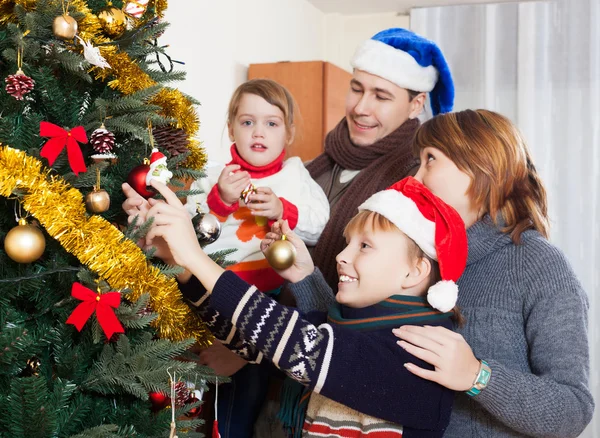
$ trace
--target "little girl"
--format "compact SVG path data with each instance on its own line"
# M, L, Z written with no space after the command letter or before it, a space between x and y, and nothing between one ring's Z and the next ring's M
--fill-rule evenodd
M221 223L221 235L216 241L203 247L208 254L223 250L236 249L228 258L236 263L228 268L247 282L257 285L261 291L276 292L284 281L269 265L260 249L260 244L274 221L284 219L307 244L315 245L329 218L329 203L322 189L314 182L298 157L285 159L285 147L293 141L295 103L289 92L279 84L269 79L256 79L244 83L234 92L229 105L227 125L230 139L233 143L231 147L232 161L225 166L207 168L207 177L194 182L191 188L203 190L203 194L189 197L186 207L191 214L211 212ZM201 361L215 369L216 374L229 374L234 371L230 384L223 385L219 392L219 427L222 437L252 437L252 426L266 395L268 383L268 370L263 366L245 363L218 342L200 354ZM219 315L210 308L199 314L210 327L219 319Z
M222 224L221 234L217 241L203 248L209 254L220 250L237 249L228 258L236 263L229 268L244 280L256 285L261 291L273 291L280 287L284 281L268 264L260 250L260 243L270 228L270 224L279 219L287 220L293 230L306 244L315 245L329 218L329 204L323 191L311 177L297 156L284 161L286 145L290 145L294 137L294 115L295 103L289 92L281 85L269 79L255 79L242 84L233 94L229 106L227 123L230 140L234 142L231 148L232 161L224 167L212 167L207 169L207 177L196 181L191 188L203 190L204 194L188 197L187 209L193 214L198 210L214 214Z

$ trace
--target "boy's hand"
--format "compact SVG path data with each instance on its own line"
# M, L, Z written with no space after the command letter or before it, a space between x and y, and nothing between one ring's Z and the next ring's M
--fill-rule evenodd
M278 220L282 218L283 214L283 204L281 201L269 187L260 187L256 189L257 193L253 193L249 195L249 202L247 206L252 212L253 215L265 217L270 220Z
M146 220L146 216L150 206L147 200L140 195L127 183L122 183L122 190L126 197L126 200L122 203L122 208L128 216L128 223L132 222L135 216L139 216L138 222L141 226Z
M231 351L216 339L213 344L200 352L199 357L199 362L213 369L216 374L222 376L231 376L245 366L248 362L236 354Z
M237 203L242 192L251 182L248 172L244 171L236 172L242 166L236 165L229 165L224 168L219 177L217 182L219 194L223 202L229 205Z
M151 207L149 202L140 195L128 184L124 182L122 189L126 197L126 199L122 205L123 210L128 214L128 223L131 224L135 217L138 216L138 224L141 225L146 221L147 214ZM140 240L137 245L146 250L153 246L156 250L154 255L162 260L167 264L171 265L175 264L171 253L164 239L158 237L154 240L152 245L147 245L145 238Z
M281 277L293 283L297 283L313 273L315 268L312 259L304 242L290 229L287 221L279 220L272 227L271 232L267 233L265 237L261 242L261 251L265 254L271 244L277 240L280 240L282 235L285 234L286 238L296 249L296 257L293 265L289 268L283 271L275 270Z
M156 246L165 243L172 258L168 261L190 270L194 262L194 256L202 252L197 239L189 214L177 197L167 186L153 179L150 184L165 198L165 202L151 198L148 202L152 206L147 213L147 217L155 217L151 228L146 237L146 246ZM163 247L157 249L167 250Z

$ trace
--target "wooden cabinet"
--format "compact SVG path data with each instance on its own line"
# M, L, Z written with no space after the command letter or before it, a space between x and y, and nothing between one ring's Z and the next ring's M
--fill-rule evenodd
M326 134L345 116L345 100L352 74L330 63L321 61L311 61L309 62L283 62L263 64L250 64L248 72L248 79L263 78L273 79L287 88L296 100L300 113L296 120L296 138L288 150L288 156L298 156L304 161L310 160L322 153Z

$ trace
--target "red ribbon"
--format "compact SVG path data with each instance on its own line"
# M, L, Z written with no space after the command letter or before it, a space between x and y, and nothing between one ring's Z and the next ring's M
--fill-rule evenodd
M87 169L85 165L82 153L78 143L87 143L88 141L85 130L82 126L78 126L68 131L52 123L42 121L40 124L40 136L50 138L41 149L40 155L48 159L50 166L52 166L58 156L62 151L66 144L68 158L71 169L77 175L81 172L85 172Z
M112 292L101 294L95 292L76 282L72 288L72 296L83 301L74 310L67 320L66 324L73 324L80 331L93 313L96 312L97 319L107 338L110 339L114 333L124 333L124 329L111 308L117 308L120 303L120 292Z

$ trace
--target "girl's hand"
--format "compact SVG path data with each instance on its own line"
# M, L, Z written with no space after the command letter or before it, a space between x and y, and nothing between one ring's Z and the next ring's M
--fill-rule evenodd
M286 238L296 249L296 257L293 265L289 268L283 271L275 270L281 277L293 283L297 283L313 273L315 268L312 259L304 242L290 229L287 221L279 220L272 225L271 232L267 233L265 237L261 242L261 251L265 254L271 244L277 240L280 240L284 233Z
M414 374L420 377L437 383L449 389L457 391L467 391L472 387L480 368L480 362L474 355L471 348L461 335L443 327L423 326L407 326L392 330L394 334L402 340L397 342L399 346L403 348L409 353L434 366L435 370L426 370L411 363L406 363L405 367Z
M175 194L165 185L154 180L150 184L160 193L164 196L165 201L161 201L153 199L149 199L149 203L151 207L147 213L147 217L153 217L154 221L152 226L146 237L146 245L159 245L164 241L171 255L171 261L175 264L179 265L189 270L196 260L198 255L203 253L198 242L195 231L188 213Z
M252 212L253 215L262 216L272 220L278 220L282 218L283 214L283 204L281 201L269 187L260 187L256 189L257 193L253 193L249 195L249 202L247 206Z
M248 172L244 171L236 172L242 167L238 165L229 165L224 168L219 177L217 182L219 194L223 202L229 205L235 204L239 199L242 192L251 182L250 177Z

